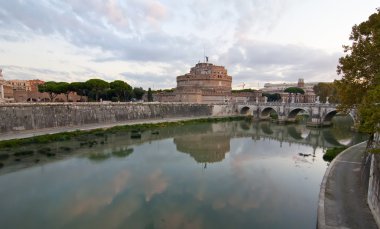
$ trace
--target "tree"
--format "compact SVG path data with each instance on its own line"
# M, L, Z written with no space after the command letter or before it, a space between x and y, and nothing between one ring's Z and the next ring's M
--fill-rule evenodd
M137 88L135 88L137 87L133 88L133 92L134 96L137 100L141 100L142 98L145 93L145 92L141 87Z
M62 83L62 82L49 81L42 84L38 85L38 89L41 93L45 92L49 94L50 101L53 102L55 98L58 94L62 93L65 88L64 87Z
M377 85L372 88L368 90L366 96L364 97L360 107L359 106L359 111L361 119L360 125L360 129L369 133L379 132L380 130L379 122L380 120L380 85Z
M69 93L71 92L70 85L69 83L65 82L60 82L59 81L58 86L59 93L61 93L65 94L66 98L67 103L69 100Z
M88 89L95 94L95 101L98 101L99 97L99 95L107 89L109 88L109 83L103 80L99 79L91 79L87 81L86 80L85 84Z
M125 101L132 93L132 88L130 85L123 81L119 80L116 80L110 83L110 85L111 91L112 89L114 93L117 97L118 101L122 100L121 99Z
M76 92L77 94L81 96L80 99L82 102L82 96L87 96L88 92L88 90L85 83L83 82L72 82L71 84L70 82L69 88L72 92Z
M337 94L337 89L335 83L319 83L313 87L314 93L318 96L320 97L320 101L324 103L325 101L326 103L326 97L329 97L329 102L334 103L339 103L339 100Z
M147 96L148 102L152 102L153 100L153 96L151 88L149 88L147 94Z
M371 15L368 20L352 27L352 31L349 38L352 42L351 46L347 45L343 46L346 55L340 58L337 68L337 73L342 76L342 79L335 82L337 86L340 103L339 109L346 111L356 107L358 111L360 122L359 130L366 132L372 135L379 130L379 120L380 88L379 86L380 82L380 9L377 9L377 12Z
M281 95L278 93L271 94L269 93L263 93L263 96L266 96L268 98L268 102L273 102L280 101L281 99Z
M290 88L286 88L284 91L284 92L298 94L303 94L305 93L303 89L302 88L294 87L288 87Z

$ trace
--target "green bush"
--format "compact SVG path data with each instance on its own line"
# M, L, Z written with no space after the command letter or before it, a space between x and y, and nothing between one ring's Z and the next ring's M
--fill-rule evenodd
M14 156L18 157L21 156L29 156L34 154L34 151L32 150L23 150L25 151L21 151L14 153Z
M326 161L330 162L340 153L346 149L348 148L346 147L333 147L335 148L330 148L325 151L327 152L323 155L323 159Z
M133 153L133 148L130 149L117 151L112 152L112 155L118 157L126 157Z

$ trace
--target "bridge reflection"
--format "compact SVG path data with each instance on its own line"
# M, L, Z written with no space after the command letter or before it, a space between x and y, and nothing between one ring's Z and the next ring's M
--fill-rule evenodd
M213 124L207 124L208 128L204 128L200 131L195 128L186 134L181 134L173 139L178 151L188 154L196 161L200 163L210 163L222 161L230 150L230 140L236 138L245 138L250 137L254 141L265 140L278 141L281 147L283 143L291 144L296 144L310 146L315 150L317 148L327 148L351 145L360 141L364 136L353 132L346 128L350 125L339 125L332 128L310 129L303 125L290 124L285 126L281 125L277 125L268 121L262 121L260 122L233 122Z

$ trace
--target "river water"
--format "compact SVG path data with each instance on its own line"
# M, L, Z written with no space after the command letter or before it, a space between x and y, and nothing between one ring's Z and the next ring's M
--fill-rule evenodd
M140 138L131 138L131 133L111 133L104 135L100 134L84 139L24 147L23 151L32 149L33 155L12 156L17 149L0 153L12 155L2 159L4 166L0 170L0 228L7 228L316 228L318 194L321 181L328 164L322 158L323 153L327 147L353 144L363 139L350 131L346 121L338 120L333 128L309 129L302 125L289 125L281 126L268 122L253 123L244 121L190 124L162 128L154 131L143 131Z

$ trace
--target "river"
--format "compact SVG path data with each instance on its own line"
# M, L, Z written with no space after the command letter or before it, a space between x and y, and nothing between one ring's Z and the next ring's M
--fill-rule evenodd
M328 164L321 158L327 147L349 145L361 141L362 137L350 131L348 121L341 118L336 120L333 128L310 129L301 124L280 126L269 122L232 121L228 122L190 124L179 126L172 126L141 132L141 136L131 137L134 133L125 132L101 134L73 141L56 142L42 145L34 145L0 152L11 156L1 158L4 165L0 170L0 224L2 228L316 228L316 222L319 187ZM31 150L34 154L29 154L14 156L14 152L26 152Z

